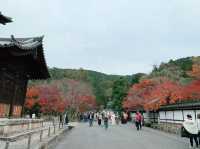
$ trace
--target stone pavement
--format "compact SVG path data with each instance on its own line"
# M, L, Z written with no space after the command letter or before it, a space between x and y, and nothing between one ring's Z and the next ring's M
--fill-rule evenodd
M188 149L189 147L189 140L180 137L155 130L147 128L143 128L143 130L141 131L137 131L134 126L133 124L114 126L110 126L107 131L102 127L100 127L96 125L92 127L89 127L86 123L84 124L80 124L72 131L67 135L63 139L57 146L56 149L111 149L164 149Z

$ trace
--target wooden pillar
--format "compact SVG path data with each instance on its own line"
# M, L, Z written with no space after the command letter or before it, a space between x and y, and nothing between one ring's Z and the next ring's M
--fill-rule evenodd
M25 82L24 80L23 93L24 93L22 97L23 99L21 100L23 100L22 104L21 117L23 117L24 109L25 102L26 98L27 86L28 82L28 78L26 78Z
M13 97L11 97L12 99L11 100L9 114L10 119L13 115L13 110L16 97L17 93L17 85L15 83L15 87Z

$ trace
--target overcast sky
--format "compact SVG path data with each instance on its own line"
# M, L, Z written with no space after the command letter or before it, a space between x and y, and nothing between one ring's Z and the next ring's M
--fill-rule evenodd
M151 71L154 64L158 64L163 61L166 62L171 59L175 59L183 57L200 55L200 0L1 0L1 10L3 14L12 17L14 22L0 27L0 36L9 38L12 33L15 37L25 37L45 35L44 41L44 45L47 64L51 67L68 68L81 68L93 70L111 74L131 74L139 72L143 72L147 73Z

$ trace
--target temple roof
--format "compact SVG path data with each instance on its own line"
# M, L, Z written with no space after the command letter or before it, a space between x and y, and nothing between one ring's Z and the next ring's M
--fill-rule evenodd
M29 50L34 49L41 45L42 45L43 36L39 37L25 38L16 38L12 35L11 34L11 38L0 38L0 48L12 47L15 46L21 49L22 50Z
M181 103L172 104L161 106L159 110L162 111L178 110L192 110L199 109L200 107L200 101L193 101L189 102L185 102Z
M12 21L12 19L10 17L4 16L0 11L0 23L4 25L7 23L13 22Z
M29 57L29 63L31 64L30 69L27 73L27 75L29 78L30 79L46 79L50 77L47 66L45 60L43 48L43 36L41 37L23 38L16 38L13 36L10 37L12 38L0 38L0 50L5 50L9 52L12 56L17 57L23 58L24 57Z

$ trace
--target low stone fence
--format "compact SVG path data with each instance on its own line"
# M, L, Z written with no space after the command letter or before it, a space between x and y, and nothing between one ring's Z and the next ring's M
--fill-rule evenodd
M168 133L172 133L175 134L180 135L181 129L182 124L178 123L180 124L176 123L150 123L152 124L148 124L145 126L149 127L163 131Z
M50 149L51 147L56 145L58 141L66 131L70 130L75 126L71 124L65 126L61 124L57 124L41 128L34 130L27 131L22 133L17 133L17 134L5 137L0 137L0 141L1 141L0 145L0 149L34 149Z
M42 119L0 119L0 136L8 136L18 132L22 132L24 131L31 130L39 128L43 126L44 120Z

